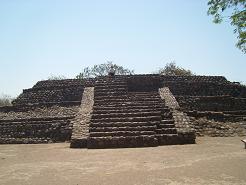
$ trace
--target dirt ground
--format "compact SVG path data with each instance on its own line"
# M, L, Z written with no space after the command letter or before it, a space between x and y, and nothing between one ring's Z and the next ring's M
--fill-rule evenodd
M246 151L239 137L227 138L220 138L204 137L202 138L197 138L197 144L191 145L165 146L149 148L111 149L90 150L86 149L69 149L69 143L53 144L21 145L0 145L0 184L3 185L101 185L125 185L129 184L140 185L163 185L168 184L172 185L195 184L246 184Z

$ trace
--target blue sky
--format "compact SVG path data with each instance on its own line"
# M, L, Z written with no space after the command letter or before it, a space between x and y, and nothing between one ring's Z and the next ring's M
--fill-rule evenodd
M224 75L228 80L246 82L246 55L235 47L236 37L228 21L218 25L212 23L212 18L207 15L207 0L190 0L186 1L174 0L94 0L87 1L79 0L44 0L40 1L32 0L0 0L0 7L0 93L9 94L16 97L23 89L32 87L39 80L46 79L52 75L63 75L69 78L73 78L85 67L112 61L127 68L134 69L135 73L150 73L164 67L167 62L176 61L177 65L191 70L200 75Z

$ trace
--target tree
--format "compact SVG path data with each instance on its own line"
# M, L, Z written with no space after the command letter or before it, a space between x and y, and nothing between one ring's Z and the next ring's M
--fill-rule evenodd
M172 76L188 76L195 75L189 70L187 70L183 68L176 66L176 63L174 62L169 62L171 63L167 63L164 68L161 68L158 72L158 74Z
M48 80L61 80L66 79L66 77L62 75L56 75L58 76L52 75L48 77Z
M107 63L96 65L95 65L92 67L91 68L89 67L84 68L83 71L76 76L77 79L92 78L100 76L104 76L108 75L109 72L111 68L111 65L115 71L115 74L118 75L127 75L134 74L134 71L112 63L113 62L107 62Z
M208 3L209 8L207 14L213 16L213 22L216 23L221 23L223 19L228 18L230 19L231 25L235 27L234 31L237 35L238 41L236 45L243 53L246 53L246 0L209 0ZM226 13L226 11L232 11L229 16L225 17L221 15Z
M13 105L11 104L12 100L11 96L5 94L1 94L0 99L0 106L8 106Z

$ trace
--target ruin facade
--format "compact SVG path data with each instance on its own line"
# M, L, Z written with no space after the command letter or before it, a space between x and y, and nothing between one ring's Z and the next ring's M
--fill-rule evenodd
M94 78L81 80L77 79L55 80L39 81L32 88L24 90L13 102L13 106L0 107L0 144L42 143L61 142L70 142L71 148L106 148L129 147L141 147L178 144L194 144L196 136L208 135L213 136L223 136L246 135L246 87L239 84L228 81L225 77L219 76L173 76L151 75L133 75L119 76L115 76L105 76Z

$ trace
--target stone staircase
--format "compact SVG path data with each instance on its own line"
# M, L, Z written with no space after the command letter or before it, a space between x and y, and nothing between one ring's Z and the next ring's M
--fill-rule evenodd
M127 77L119 76L113 77L101 77L95 82L94 101L93 111L89 127L89 135L87 145L88 148L105 148L128 147L150 147L157 146L161 144L174 144L177 139L177 133L170 110L165 106L163 101L160 97L158 92L128 92L127 81Z
M162 110L161 115L162 119L160 123L157 126L156 132L156 136L158 139L159 146L160 145L166 145L175 144L179 144L177 130L175 126L175 122L174 122L172 114L168 108L167 107L163 109Z
M127 81L126 77L120 77L117 76L113 77L103 77L98 79L95 84L95 89L94 104L92 118L90 123L88 143L87 148L103 148L126 147L156 146L158 145L157 139L155 137L155 131L157 123L161 120L160 111L153 109L156 107L151 103L155 100L146 101L144 104L141 99L137 99L134 95L128 94Z

